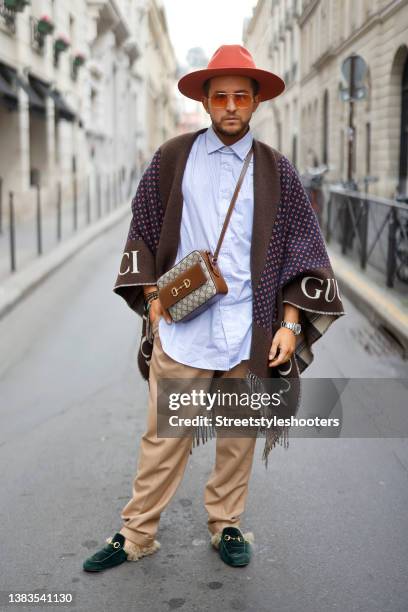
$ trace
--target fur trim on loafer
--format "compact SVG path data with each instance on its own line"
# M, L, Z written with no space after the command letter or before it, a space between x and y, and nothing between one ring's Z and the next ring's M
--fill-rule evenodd
M149 546L143 546L130 541L127 538L122 549L126 552L128 561L136 561L142 557L148 555L152 554L158 550L162 545L156 540ZM106 538L106 542L111 543L112 537Z
M214 548L218 550L219 548L219 544L221 539L222 531L220 531L211 536L211 544ZM243 533L244 540L251 544L255 543L254 542L254 536L253 532L245 532L247 533Z

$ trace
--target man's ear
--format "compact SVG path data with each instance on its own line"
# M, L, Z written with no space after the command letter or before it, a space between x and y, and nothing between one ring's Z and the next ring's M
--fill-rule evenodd
M258 94L254 96L254 104L253 111L254 113L257 109L260 103L259 95Z
M208 98L207 98L203 96L201 100L206 112L209 114Z

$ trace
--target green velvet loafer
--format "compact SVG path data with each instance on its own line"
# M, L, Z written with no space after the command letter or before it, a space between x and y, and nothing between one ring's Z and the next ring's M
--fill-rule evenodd
M121 533L116 533L108 544L107 544L93 555L84 561L83 566L83 570L90 572L99 572L119 565L127 560L128 555L123 548L125 542L125 538Z
M235 527L224 527L221 534L218 545L219 554L222 560L227 564L233 567L245 566L250 562L252 551L251 544L249 540L254 538L252 533L244 535L241 530ZM248 538L247 536L253 536Z

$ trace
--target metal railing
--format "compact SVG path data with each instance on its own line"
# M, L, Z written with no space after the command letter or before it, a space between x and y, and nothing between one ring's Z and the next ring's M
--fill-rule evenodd
M332 185L329 189L329 196L324 211L322 224L327 243L333 240L339 244L342 255L346 255L358 261L361 268L365 270L368 264L384 275L387 288L392 287L398 282L408 286L408 205L405 203L346 189Z
M22 251L24 250L25 259L32 260L27 254L27 243L36 245L30 247L40 257L44 252L44 238L50 248L76 233L82 227L88 226L113 210L132 196L137 186L138 172L134 167L125 181L120 172L105 174L95 174L79 179L74 173L71 186L63 185L59 182L55 185L53 201L45 210L42 187L38 184L35 188L33 207L28 218L17 219L16 210L16 194L12 191L4 194L3 181L0 176L0 250L3 259L8 254L9 262L8 273L15 273L20 266L20 255L24 259ZM3 268L0 272L0 276L7 272ZM17 247L20 241L21 247Z

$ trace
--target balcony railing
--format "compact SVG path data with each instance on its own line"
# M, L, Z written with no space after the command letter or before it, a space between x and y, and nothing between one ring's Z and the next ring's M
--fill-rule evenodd
M360 266L363 270L369 265L384 275L387 287L393 287L397 283L406 295L406 285L408 285L408 204L332 186L329 191L329 196L323 222L327 242L334 240L340 245L342 254L347 255L359 261Z
M4 5L4 0L0 0L0 21L5 25L7 29L11 34L15 34L16 30L16 12L10 9L6 8L5 3Z
M45 38L40 33L38 29L38 24L39 20L37 18L30 16L30 31L31 47L38 53L44 56L45 50Z

